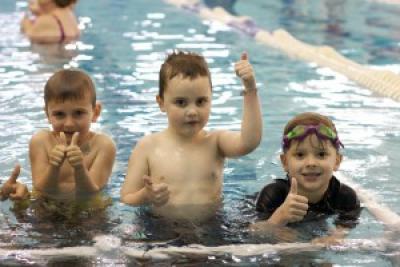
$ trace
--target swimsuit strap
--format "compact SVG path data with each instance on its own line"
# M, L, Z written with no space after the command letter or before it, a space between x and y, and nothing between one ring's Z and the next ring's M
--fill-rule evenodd
M60 39L60 43L62 43L65 39L65 33L64 28L62 24L60 19L54 14L51 16L53 16L57 23L59 27L61 36Z

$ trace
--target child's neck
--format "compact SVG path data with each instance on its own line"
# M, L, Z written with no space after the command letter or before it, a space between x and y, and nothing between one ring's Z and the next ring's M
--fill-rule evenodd
M308 202L314 204L319 202L324 196L327 189L326 187L326 189L322 191L312 192L304 191L299 188L298 190L298 194L304 196L308 199Z
M195 142L198 138L202 136L204 131L202 130L192 135L184 135L179 133L173 129L171 128L167 128L166 131L167 135L172 136L170 137L181 143L191 143Z

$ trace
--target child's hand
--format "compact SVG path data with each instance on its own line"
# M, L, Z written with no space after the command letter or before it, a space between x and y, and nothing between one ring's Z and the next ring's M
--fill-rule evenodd
M165 183L161 182L159 183L153 183L152 178L146 175L143 178L145 186L147 193L147 197L148 201L156 206L161 206L167 203L169 199L169 194L168 185ZM159 178L162 182L163 177Z
M4 184L1 189L1 199L2 201L7 199L8 197L12 200L21 200L26 198L29 196L29 192L26 186L26 185L17 182L17 179L20 173L20 168L21 168L19 164L17 164L14 168L13 172L9 178Z
M349 229L345 227L339 226L336 228L332 229L330 234L327 236L315 238L310 242L313 244L321 244L327 246L341 245L343 243L344 239L348 233L349 231Z
M249 63L248 56L246 52L243 52L240 61L239 61L235 63L235 71L238 77L241 79L246 91L256 90L256 84L255 77L252 65Z
M344 239L340 237L332 236L324 236L326 237L322 237L314 238L311 242L312 244L328 246L335 246L343 244Z
M41 8L37 0L30 0L29 3L28 7L29 7L30 12L33 12L31 13L37 16L41 14L42 12Z
M67 147L67 143L65 135L63 132L60 132L60 136L55 138L57 139L57 145L53 148L51 152L50 151L49 160L50 164L56 167L57 167L61 166L65 158L66 151Z
M71 166L75 168L82 167L83 165L83 154L79 146L78 147L79 132L75 132L72 137L71 143L70 144L66 149L66 155L67 159Z
M308 208L308 199L305 197L297 194L297 182L296 178L292 177L290 190L284 202L276 211L273 215L277 213L279 217L278 220L278 224L285 224L300 221L303 219L307 212Z

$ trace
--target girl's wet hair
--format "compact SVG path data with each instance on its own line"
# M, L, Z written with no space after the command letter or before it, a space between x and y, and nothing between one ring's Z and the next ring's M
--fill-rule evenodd
M52 101L56 101L63 102L67 100L78 100L83 98L89 96L91 100L92 106L95 107L96 103L96 95L94 83L91 79L86 73L81 70L75 69L64 69L59 71L58 71L51 76L47 82L44 88L44 100L46 109L49 102Z
M159 74L159 91L158 95L163 99L164 93L166 89L168 81L172 79L177 75L181 75L185 78L195 79L199 76L204 76L209 78L210 83L210 87L212 87L211 80L211 76L209 71L208 66L203 56L197 54L192 52L175 51L168 55L166 59L162 65Z
M310 126L310 125L317 126L321 124L322 124L328 127L334 131L336 135L338 134L335 126L331 119L325 116L318 113L312 112L305 112L297 115L290 120L289 120L284 129L283 135L285 136L286 135L297 126L299 125L303 125ZM323 141L318 138L318 143L317 148L325 150L324 144ZM290 146L284 151L285 153L290 147Z
M71 5L76 3L78 1L76 0L53 0L55 4L59 7L63 8Z

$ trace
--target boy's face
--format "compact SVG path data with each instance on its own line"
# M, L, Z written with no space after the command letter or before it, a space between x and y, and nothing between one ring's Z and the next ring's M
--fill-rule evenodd
M168 82L164 95L164 100L157 96L157 101L162 111L167 113L169 127L181 135L186 136L192 136L199 132L205 126L208 121L211 105L211 90L209 78L204 76L200 76L194 79L182 78L182 75L176 76Z
M70 99L63 102L61 101L52 100L48 102L46 113L50 124L52 125L53 131L57 133L64 132L68 143L69 144L74 133L75 132L79 132L79 140L83 141L89 132L91 123L96 121L100 113L101 108L100 104L96 103L96 106L93 108L90 97L86 96L81 99Z
M318 195L322 196L328 188L333 172L339 168L342 158L330 141L326 140L319 140L315 134L310 134L302 141L293 140L290 145L289 149L285 153L281 155L281 161L284 168L290 177L295 177L297 180L299 193L302 192L306 197L309 195ZM322 141L323 146L319 145Z

